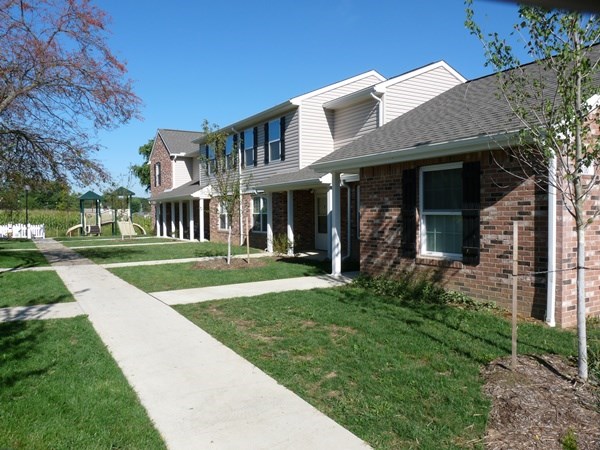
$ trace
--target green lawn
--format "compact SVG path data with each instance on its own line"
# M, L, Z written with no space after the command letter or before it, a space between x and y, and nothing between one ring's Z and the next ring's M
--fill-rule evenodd
M138 246L132 245L125 247L113 247L109 246L100 248L78 249L76 251L83 256L90 259L99 264L119 262L147 261L152 260L163 260L213 256L221 256L227 254L227 244L206 242L200 243L187 242L170 245L148 245ZM232 254L242 254L246 253L246 247L232 246ZM255 249L251 249L251 252L259 252Z
M16 322L0 324L0 345L2 361L0 369L0 448L36 450L55 449L141 449L165 449L164 444L129 385L86 318L60 320Z
M0 249L0 268L21 268L30 267L47 266L49 265L43 254L36 249L26 249L15 251L11 249Z
M24 239L0 239L0 251L4 250L21 249L35 249L36 247L32 240Z
M54 238L67 247L105 246L120 245L124 245L147 244L168 242L173 243L180 243L183 241L178 241L166 238L148 237L138 237L123 239L119 237L110 238L99 236L100 237L92 236L88 236L90 237Z
M168 264L153 266L126 267L110 269L111 272L133 285L147 292L152 292L210 286L288 278L321 275L329 271L329 264L321 262L293 259L276 260L275 258L264 257L257 259L251 259L249 266L236 269L195 269L196 263Z
M415 301L405 301L377 296L355 286L337 289L307 291L181 306L176 309L319 409L378 449L481 448L490 403L482 393L481 367L496 358L511 353L511 328L509 322L488 310L478 311ZM522 323L519 329L519 351L527 354L554 353L573 355L577 349L574 333L550 329L536 324Z
M0 299L0 308L16 306L27 306L76 301L67 289L58 275L53 271L24 271L22 272L6 272L0 273L0 292L2 292Z

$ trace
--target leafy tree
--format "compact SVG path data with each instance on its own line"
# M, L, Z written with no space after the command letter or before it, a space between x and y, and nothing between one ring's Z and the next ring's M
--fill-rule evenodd
M0 173L20 173L25 180L71 180L86 185L109 179L106 169L92 157L101 147L94 141L96 131L113 128L139 115L140 99L133 93L130 81L126 79L126 66L111 53L106 41L107 18L104 12L91 4L90 0L0 0Z
M146 192L150 192L151 186L151 176L149 162L151 152L153 147L154 139L150 139L147 143L139 147L138 152L143 158L143 163L139 165L131 165L130 170L133 175L138 178L140 184L144 187Z
M596 15L523 6L519 8L519 20L510 36L503 38L496 33L485 34L475 21L472 0L466 0L467 28L483 43L487 61L498 73L499 92L505 97L521 124L520 145L507 149L519 162L524 173L535 175L542 185L555 187L568 211L574 219L577 233L576 269L577 276L578 376L585 381L588 377L587 346L585 304L585 231L600 212L597 208L586 208L586 203L594 200L592 195L597 195L599 177L600 140L594 130L600 123L598 104L600 85L600 46L596 46L600 40L600 20ZM530 57L538 62L535 66L528 65L522 66L514 50L514 40L522 44Z
M221 210L227 216L228 244L227 264L231 263L231 248L232 220L241 209L242 185L238 164L239 163L237 145L233 143L229 149L227 143L228 133L222 130L215 124L211 124L205 119L202 126L204 137L204 143L209 147L209 155L200 157L207 176L211 181L212 197L218 199Z

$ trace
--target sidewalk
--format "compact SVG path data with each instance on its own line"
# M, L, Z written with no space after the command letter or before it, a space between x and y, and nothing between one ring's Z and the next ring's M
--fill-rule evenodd
M170 449L364 449L368 445L203 331L164 303L132 286L60 244L50 240L37 243L90 320L137 394Z

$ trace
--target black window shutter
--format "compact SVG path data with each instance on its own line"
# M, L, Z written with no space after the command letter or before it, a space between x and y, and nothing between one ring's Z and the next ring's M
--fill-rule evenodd
M402 176L402 224L401 247L402 256L412 258L416 258L416 224L417 178L417 169L404 169Z
M285 139L286 119L283 115L280 119L280 160L283 161L285 160Z
M268 122L264 124L264 161L265 165L269 163L269 124Z
M463 163L463 204L462 208L463 230L463 243L462 247L463 263L469 265L475 265L479 264L480 256L480 211L481 207L480 198L480 162Z
M258 164L258 127L254 127L253 132L253 146L254 166L256 167Z
M234 133L233 138L233 151L235 152L239 152L240 155L241 153L242 163L242 167L246 167L246 159L244 153L244 146L243 148L240 144L239 148L237 144L238 139L238 135Z
M244 132L241 132L240 135L240 146L241 158L241 163L242 167L245 167L245 145Z

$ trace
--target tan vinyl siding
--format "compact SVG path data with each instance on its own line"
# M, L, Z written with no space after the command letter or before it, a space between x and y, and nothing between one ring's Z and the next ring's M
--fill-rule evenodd
M438 67L430 71L393 85L388 86L384 99L384 109L385 107L384 119L386 123L396 118L410 110L431 99L461 82L444 67Z
M260 122L255 125L258 129L258 163L256 167L250 166L243 169L242 173L245 180L250 180L249 187L251 188L276 174L297 171L299 166L298 152L299 146L299 135L298 130L299 122L298 111L297 109L285 115L286 124L285 137L285 160L270 161L265 165L264 158L265 147L264 138L264 123L269 121ZM268 120L278 119L274 117Z
M357 91L364 88L371 86L381 81L378 77L371 75L340 87L327 91L304 100L301 106L302 122L301 137L302 147L300 157L300 168L303 168L333 151L333 111L324 111L323 104L329 101Z
M173 188L176 188L192 180L192 171L193 171L191 158L180 158L173 162Z
M200 165L199 160L197 157L193 157L192 160L192 179L194 180L198 180L200 175Z
M378 125L378 113L379 107L378 103L374 98L366 101L356 104L344 109L336 110L334 114L334 123L333 127L334 133L334 150L338 149L351 141L364 135L376 129Z

